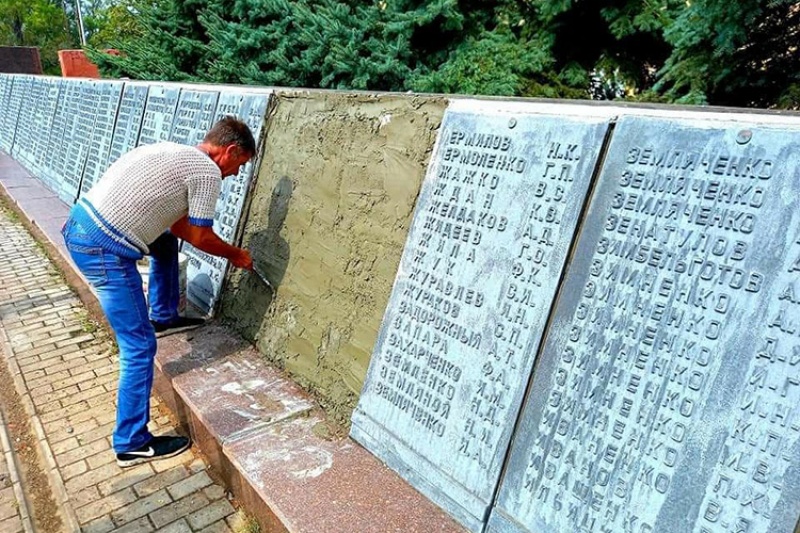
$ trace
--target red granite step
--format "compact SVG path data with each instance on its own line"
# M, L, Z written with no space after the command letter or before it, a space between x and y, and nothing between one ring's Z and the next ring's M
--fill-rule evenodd
M308 396L291 381L264 363L259 353L220 326L210 325L193 333L175 335L160 340L157 361L157 387L162 397L188 424L196 442L234 493L259 520L265 532L318 533L399 533L464 532L460 526L357 443L330 425Z

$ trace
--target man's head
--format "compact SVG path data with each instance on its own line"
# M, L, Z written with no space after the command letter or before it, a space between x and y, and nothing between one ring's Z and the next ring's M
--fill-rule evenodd
M219 167L224 178L239 173L239 168L254 156L256 152L256 144L253 136L248 126L243 122L231 116L227 116L215 124L205 136L199 148L206 153Z

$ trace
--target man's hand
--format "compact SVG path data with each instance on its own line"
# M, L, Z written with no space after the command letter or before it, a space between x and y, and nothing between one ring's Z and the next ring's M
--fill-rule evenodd
M251 255L248 251L243 249L239 249L239 254L230 258L230 262L236 267L241 268L248 270L253 270L253 263Z
M214 233L211 227L200 227L189 224L188 217L184 217L171 226L171 232L177 237L183 239L203 251L213 255L226 258L236 267L252 270L253 264L250 253L246 250L238 248L227 243Z

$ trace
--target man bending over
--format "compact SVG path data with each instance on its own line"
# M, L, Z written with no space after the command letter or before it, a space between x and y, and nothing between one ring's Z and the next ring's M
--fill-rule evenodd
M118 465L125 468L149 460L171 457L189 448L190 439L179 436L153 436L147 429L156 350L156 335L196 327L204 321L178 316L179 291L178 238L183 239L205 252L226 258L236 267L252 270L252 259L247 251L227 244L211 230L222 178L237 174L241 166L256 154L255 139L246 124L232 117L226 117L213 126L200 145L193 147L167 142L139 147L127 153L109 167L97 184L74 205L62 232L66 245L75 264L94 288L102 308L115 334L119 348L120 371L113 445ZM144 255L150 255L149 315L136 262Z

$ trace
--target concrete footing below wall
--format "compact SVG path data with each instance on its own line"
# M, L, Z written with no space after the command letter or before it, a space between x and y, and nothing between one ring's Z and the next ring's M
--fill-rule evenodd
M399 533L464 532L457 523L327 420L315 402L281 372L267 365L255 349L217 323L201 329L160 339L157 358L155 390L185 431L189 432L219 478L250 513L258 519L262 532L345 533ZM83 278L73 268L59 234L70 207L8 156L0 152L0 185L6 198L12 202L64 272L88 307L98 313L99 308Z

